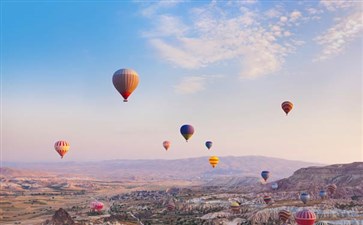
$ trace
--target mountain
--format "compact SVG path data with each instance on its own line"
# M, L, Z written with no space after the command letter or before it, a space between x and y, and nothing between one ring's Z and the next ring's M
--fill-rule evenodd
M343 198L347 196L359 196L363 197L363 162L354 162L349 164L338 164L321 167L315 167L302 168L293 173L293 175L287 178L278 181L279 190L286 190L309 191L317 193L321 189L325 188L329 184L334 184L338 187L334 197L339 197Z
M209 163L209 157L189 158L185 159L165 160L115 160L92 162L70 162L48 163L2 163L5 165L10 165L14 168L30 169L35 170L44 171L61 174L69 174L93 177L100 179L135 179L148 177L150 179L158 179L183 180L187 179L196 180L211 180L215 178L226 177L251 177L260 178L260 174L262 170L268 170L272 173L270 180L278 180L290 176L295 171L303 167L314 166L321 166L321 164L305 162L258 156L247 156L237 157L227 156L225 157L220 157L220 161L216 168L212 168Z

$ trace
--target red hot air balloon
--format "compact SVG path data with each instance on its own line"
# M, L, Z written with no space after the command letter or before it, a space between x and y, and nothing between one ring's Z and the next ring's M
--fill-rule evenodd
M296 221L298 225L314 225L315 219L316 221L316 216L314 212L308 209L303 209L303 210L296 213L295 216L295 221Z
M124 99L124 103L125 102L129 101L127 100L128 98L137 87L139 83L139 77L137 73L134 70L130 69L120 69L115 72L112 79L113 83L114 86Z
M292 215L290 211L286 210L283 210L279 211L278 215L280 220L284 223L286 223L291 216Z
M266 197L265 195L263 199L266 204L269 204L270 203L272 199L271 196L266 195Z
M329 190L330 195L333 195L335 192L337 188L338 187L334 184L329 184L327 187L328 192Z
M54 145L55 150L56 150L61 157L62 158L63 158L65 154L69 151L70 146L68 142L63 140L59 140L61 141L57 141Z
M170 148L171 142L169 141L164 141L163 143L163 147L164 147L166 151Z
M92 211L96 211L98 212L102 210L104 206L105 205L101 202L97 201L93 201L92 203L91 201L90 207Z
M286 101L282 103L281 106L283 110L286 114L287 116L288 114L293 108L293 103L289 102L290 101Z

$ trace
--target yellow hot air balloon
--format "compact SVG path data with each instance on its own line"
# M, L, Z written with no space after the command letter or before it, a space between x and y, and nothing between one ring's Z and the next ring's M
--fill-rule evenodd
M219 158L216 156L211 156L209 159L209 163L211 164L214 169L219 162Z

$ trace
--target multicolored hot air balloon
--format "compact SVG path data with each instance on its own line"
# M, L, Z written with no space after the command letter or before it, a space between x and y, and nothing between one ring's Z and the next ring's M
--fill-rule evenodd
M333 195L335 192L337 188L338 187L334 184L329 184L327 187L328 192L329 190L330 195Z
M134 70L130 69L120 69L115 72L112 79L113 83L114 86L124 99L124 103L125 102L129 101L127 100L128 98L137 87L139 83L139 77L137 73Z
M271 187L273 190L277 190L278 188L278 183L273 183L271 186Z
M315 219L316 221L316 216L314 212L308 209L303 209L303 210L296 213L295 216L295 221L296 221L298 225L314 225Z
M308 193L304 192L302 194L301 192L300 199L305 205L310 199L310 195Z
M278 215L280 220L285 224L291 216L292 215L290 211L286 210L282 210L280 211L279 211Z
M264 202L267 204L269 204L271 202L272 198L271 196L267 195L266 194L263 198Z
M268 171L263 171L261 172L261 176L266 182L269 177L270 175L270 172Z
M68 142L63 140L62 140L55 142L54 147L55 149L61 157L62 158L63 158L65 154L69 151L70 146Z
M283 110L286 114L287 116L288 114L292 109L293 107L293 103L289 102L290 101L286 101L282 103L281 106Z
M104 206L105 205L101 202L97 201L93 201L92 203L91 201L90 208L92 211L96 211L98 212L102 210Z
M236 202L232 202L230 206L231 209L233 213L239 213L240 209L240 205Z
M212 146L213 142L212 144L212 141L206 141L206 143L205 144L208 149L209 150Z
M189 125L185 124L187 125L183 125L180 129L180 132L187 142L188 142L188 141L194 133L194 130L193 126Z
M211 156L209 159L209 163L211 164L214 169L219 162L219 158L216 156Z
M167 150L168 150L171 144L171 142L169 141L165 141L163 142L163 146L167 152Z
M328 193L324 190L320 190L319 195L322 199L326 198L327 194Z

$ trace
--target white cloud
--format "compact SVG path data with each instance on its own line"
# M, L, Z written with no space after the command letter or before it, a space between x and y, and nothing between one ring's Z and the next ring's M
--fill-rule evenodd
M217 2L213 2L207 6L193 9L189 12L190 18L185 18L181 22L174 17L168 16L168 24L178 24L177 27L181 27L182 33L172 32L168 29L162 30L156 26L148 32L156 35L150 39L151 45L155 48L163 59L168 61L173 64L188 69L196 69L213 64L229 61L238 61L242 68L240 72L241 77L259 77L277 72L282 66L287 55L292 52L293 47L293 43L289 41L288 37L292 35L292 31L283 29L278 24L274 25L265 23L265 17L255 11L244 7L242 14L239 8L232 6L226 15L226 7L231 7L226 4L220 7ZM296 19L302 14L296 15L293 16Z
M321 0L320 3L322 5L327 9L330 11L336 11L334 10L349 8L360 3L359 2L359 1L340 0Z
M173 0L169 0L167 1L159 1L155 2L149 1L151 2L146 2L147 3L145 7L141 10L141 14L146 17L151 17L157 14L160 10L173 7L182 2L181 0L177 1L178 0L172 1ZM146 3L145 2L141 2L144 3Z
M315 59L315 61L320 61L328 59L337 55L343 52L347 45L362 34L363 28L362 11L356 11L350 15L337 21L337 23L322 34L315 38L316 42L323 47L322 51Z
M281 16L280 19L281 22L287 22L288 20L289 19L285 16Z
M298 20L298 19L302 17L302 15L300 11L294 10L290 15L290 21L294 22Z
M183 94L191 94L199 92L205 89L206 79L205 77L199 76L190 76L188 77L184 77L178 85L174 86L175 90L176 93Z

